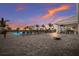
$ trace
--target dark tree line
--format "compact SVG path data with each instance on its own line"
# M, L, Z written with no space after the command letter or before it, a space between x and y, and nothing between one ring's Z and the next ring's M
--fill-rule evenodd
M8 25L5 23L9 21L7 20L6 20L3 18L1 18L0 23L0 30L1 28L0 33L1 34L5 35L4 36L5 39L6 37L7 31L6 26L8 26ZM7 28L10 29L9 27Z

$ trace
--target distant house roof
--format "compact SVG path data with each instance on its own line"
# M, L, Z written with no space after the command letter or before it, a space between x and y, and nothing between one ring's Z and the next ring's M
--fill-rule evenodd
M72 16L66 19L64 19L55 23L55 24L60 25L64 25L73 24L77 24L78 22L78 17L76 16Z

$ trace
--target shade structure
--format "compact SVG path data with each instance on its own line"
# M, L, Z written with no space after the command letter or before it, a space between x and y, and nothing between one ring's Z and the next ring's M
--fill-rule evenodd
M71 17L64 19L55 23L55 24L60 25L65 25L74 24L78 24L78 17L76 16L71 16Z

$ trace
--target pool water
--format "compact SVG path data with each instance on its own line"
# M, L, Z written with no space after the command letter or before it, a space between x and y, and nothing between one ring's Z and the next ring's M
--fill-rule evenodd
M23 35L23 32L12 32L12 35L17 35L18 36ZM29 32L30 33L25 32L24 35L31 35L33 33Z
M11 33L14 35L19 35L17 36L22 35L22 32L17 32L19 33L16 32Z

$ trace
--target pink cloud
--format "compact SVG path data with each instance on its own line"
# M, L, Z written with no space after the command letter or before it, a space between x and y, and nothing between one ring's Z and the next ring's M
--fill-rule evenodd
M56 14L58 12L65 11L71 8L70 7L69 5L61 5L61 6L56 8L50 9L48 9L48 13L41 17L44 19L47 19L52 16Z
M20 11L25 9L25 7L26 9L25 4L17 4L16 9L16 11Z

